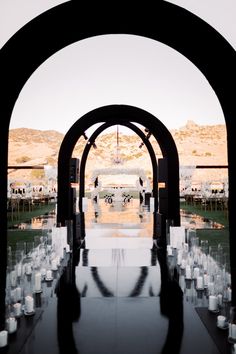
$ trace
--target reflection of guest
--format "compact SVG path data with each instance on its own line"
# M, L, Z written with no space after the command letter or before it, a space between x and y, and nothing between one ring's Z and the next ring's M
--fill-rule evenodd
M76 287L74 279L74 275L69 272L75 272L71 269L69 265L64 270L59 280L55 291L57 295L58 300L57 307L57 323L58 341L60 352L60 354L77 354L79 353L76 347L74 338L73 333L73 323L79 319L80 315L80 295Z
M184 326L183 319L183 293L178 283L177 278L177 270L175 270L173 278L170 277L168 268L166 260L166 255L165 250L157 250L157 254L160 265L161 271L161 284L160 301L160 305L161 313L169 319L168 331L165 343L161 353L164 354L177 354L180 352L183 333Z

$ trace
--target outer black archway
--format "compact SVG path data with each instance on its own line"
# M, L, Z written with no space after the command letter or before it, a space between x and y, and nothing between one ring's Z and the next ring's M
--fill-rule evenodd
M178 155L175 143L172 136L165 126L155 117L149 113L145 111L135 107L124 105L112 105L98 108L88 113L75 122L73 126L68 131L62 142L59 154L58 163L58 202L57 215L58 221L62 224L71 218L70 211L68 208L68 204L63 202L69 199L70 193L70 170L69 168L70 160L75 145L80 136L92 125L96 123L106 122L110 125L118 124L125 125L130 121L143 125L150 130L157 141L162 152L163 157L167 157L167 175L166 196L167 200L171 200L166 218L173 220L175 225L180 225L179 204L179 166Z
M229 177L229 217L230 251L232 282L232 303L236 306L236 259L233 252L236 245L236 240L233 236L233 226L234 221L233 204L236 199L236 171L233 167L235 163L234 153L236 149L236 140L234 134L236 111L235 99L236 73L235 67L236 53L226 40L210 26L199 18L182 8L164 1L157 2L152 5L148 3L134 9L129 13L127 7L103 8L100 2L97 9L93 8L96 18L91 18L91 9L89 3L86 8L76 1L69 1L54 8L35 18L14 35L0 51L1 102L0 109L1 122L0 139L0 150L1 154L0 163L0 179L1 183L0 194L0 227L1 231L0 248L1 265L0 270L0 327L4 327L5 289L5 282L7 235L6 231L7 227L6 205L7 199L7 162L8 132L9 124L13 108L20 92L31 74L48 58L56 52L66 46L79 40L98 35L122 33L143 36L165 43L180 52L195 64L206 77L216 94L221 104L225 117L227 129Z

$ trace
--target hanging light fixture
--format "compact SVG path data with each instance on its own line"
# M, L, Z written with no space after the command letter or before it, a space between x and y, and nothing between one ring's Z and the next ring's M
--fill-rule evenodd
M117 124L116 137L116 150L115 157L113 159L113 163L118 165L123 163L123 162L120 155L119 140L119 127Z

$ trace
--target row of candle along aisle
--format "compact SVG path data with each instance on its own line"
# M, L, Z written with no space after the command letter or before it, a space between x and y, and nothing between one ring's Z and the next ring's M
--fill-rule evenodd
M18 242L16 246L16 251L12 253L9 249L8 256L8 265L6 277L6 329L0 332L0 348L5 347L8 343L8 336L17 331L18 319L22 316L31 316L35 314L35 296L42 293L47 287L42 286L44 282L50 285L54 278L58 277L60 272L60 268L64 259L66 258L66 254L70 252L70 247L67 242L67 227L55 227L48 231L47 236L38 236L34 238L34 242Z
M179 271L179 280L180 286L187 296L191 293L196 300L196 304L200 302L202 306L207 306L210 312L218 314L216 326L223 330L228 330L228 338L230 343L236 344L236 313L233 313L233 310L229 310L232 296L231 283L231 275L229 271L229 267L223 249L220 244L212 248L208 246L208 241L204 240L199 243L199 239L196 235L196 230L192 229L185 230L183 226L178 227L170 226L169 230L167 250L168 261L170 268L177 267Z

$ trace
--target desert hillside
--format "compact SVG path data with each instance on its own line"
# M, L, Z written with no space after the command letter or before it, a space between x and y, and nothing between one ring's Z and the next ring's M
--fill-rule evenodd
M192 121L188 121L185 126L170 131L176 143L179 154L180 165L227 165L227 161L226 130L225 125L197 125ZM60 145L64 136L60 133L56 131L43 131L24 128L10 130L9 139L9 165L17 166L22 165L47 165L56 166ZM146 171L147 175L151 176L151 165L149 155L144 145L140 149L141 139L136 135L126 135L119 133L119 155L122 160L122 167L141 167ZM96 141L96 148L92 147L89 156L86 168L86 177L89 178L93 170L97 168L114 167L113 159L116 158L117 146L116 132L99 135ZM9 170L9 179L44 180L44 170ZM197 170L195 174L195 179L213 179L217 180L226 177L226 170ZM86 143L85 137L81 137L76 146L73 155L75 157L80 158ZM150 140L156 153L157 157L162 157L161 152L158 145L151 135Z

